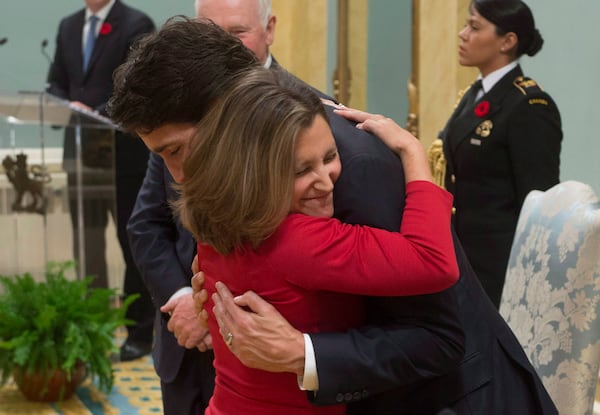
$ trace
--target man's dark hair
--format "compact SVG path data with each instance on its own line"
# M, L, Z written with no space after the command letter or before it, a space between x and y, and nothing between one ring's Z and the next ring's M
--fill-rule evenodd
M239 73L259 63L253 52L246 48L240 40L231 35L208 19L191 19L184 16L175 16L167 21L161 29L140 39L133 47L126 60L114 73L114 91L109 103L108 111L113 121L126 131L148 133L167 123L196 123L206 114L213 101L227 90L232 79Z

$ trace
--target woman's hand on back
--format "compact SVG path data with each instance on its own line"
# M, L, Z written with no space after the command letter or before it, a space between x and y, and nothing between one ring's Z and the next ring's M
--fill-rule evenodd
M356 122L356 127L371 133L378 137L392 150L399 155L403 163L406 181L421 180L433 181L432 178L427 157L424 149L420 141L390 118L378 114L374 114L350 108L339 108L334 110L335 113L349 120Z

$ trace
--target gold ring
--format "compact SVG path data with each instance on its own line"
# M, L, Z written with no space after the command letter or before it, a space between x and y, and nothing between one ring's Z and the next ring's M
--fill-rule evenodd
M230 347L231 347L233 339L233 334L230 332L229 331L226 335L224 340L227 346Z

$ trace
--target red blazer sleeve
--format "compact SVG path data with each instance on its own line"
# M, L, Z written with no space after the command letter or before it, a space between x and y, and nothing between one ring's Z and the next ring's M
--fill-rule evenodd
M452 195L431 183L424 181L417 181L406 184L406 203L400 232L392 232L364 226L344 224L334 219L310 217L298 214L290 215L279 230L284 233L277 239L284 242L285 254L275 256L281 263L274 266L286 270L286 279L296 285L313 290L323 290L366 295L384 296L415 295L438 292L452 286L458 279L458 269L450 229Z

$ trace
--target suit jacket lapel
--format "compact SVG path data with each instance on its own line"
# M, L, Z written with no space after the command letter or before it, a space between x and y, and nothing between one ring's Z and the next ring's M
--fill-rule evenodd
M501 109L503 98L510 89L512 83L516 77L522 75L522 69L518 66L508 73L495 84L493 88L484 95L478 102L488 101L490 104L490 110L484 117L478 117L473 110L469 110L465 113L458 116L467 99L463 98L459 107L452 116L456 116L451 126L450 136L454 138L449 144L453 152L465 139L471 136L476 127L485 120L492 118L493 115Z
M78 68L78 79L82 79L84 77L83 68L83 42L82 38L83 34L83 27L85 23L85 9L82 9L77 16L77 24L73 26L74 30L71 30L71 33L63 33L62 36L67 38L63 43L69 46L65 46L66 49L70 51L74 51L75 55L71 57L74 58L74 62L78 62L80 64L73 66Z
M271 55L271 59L272 59L270 68L269 69L281 70L282 68L279 64L278 62L273 55Z

